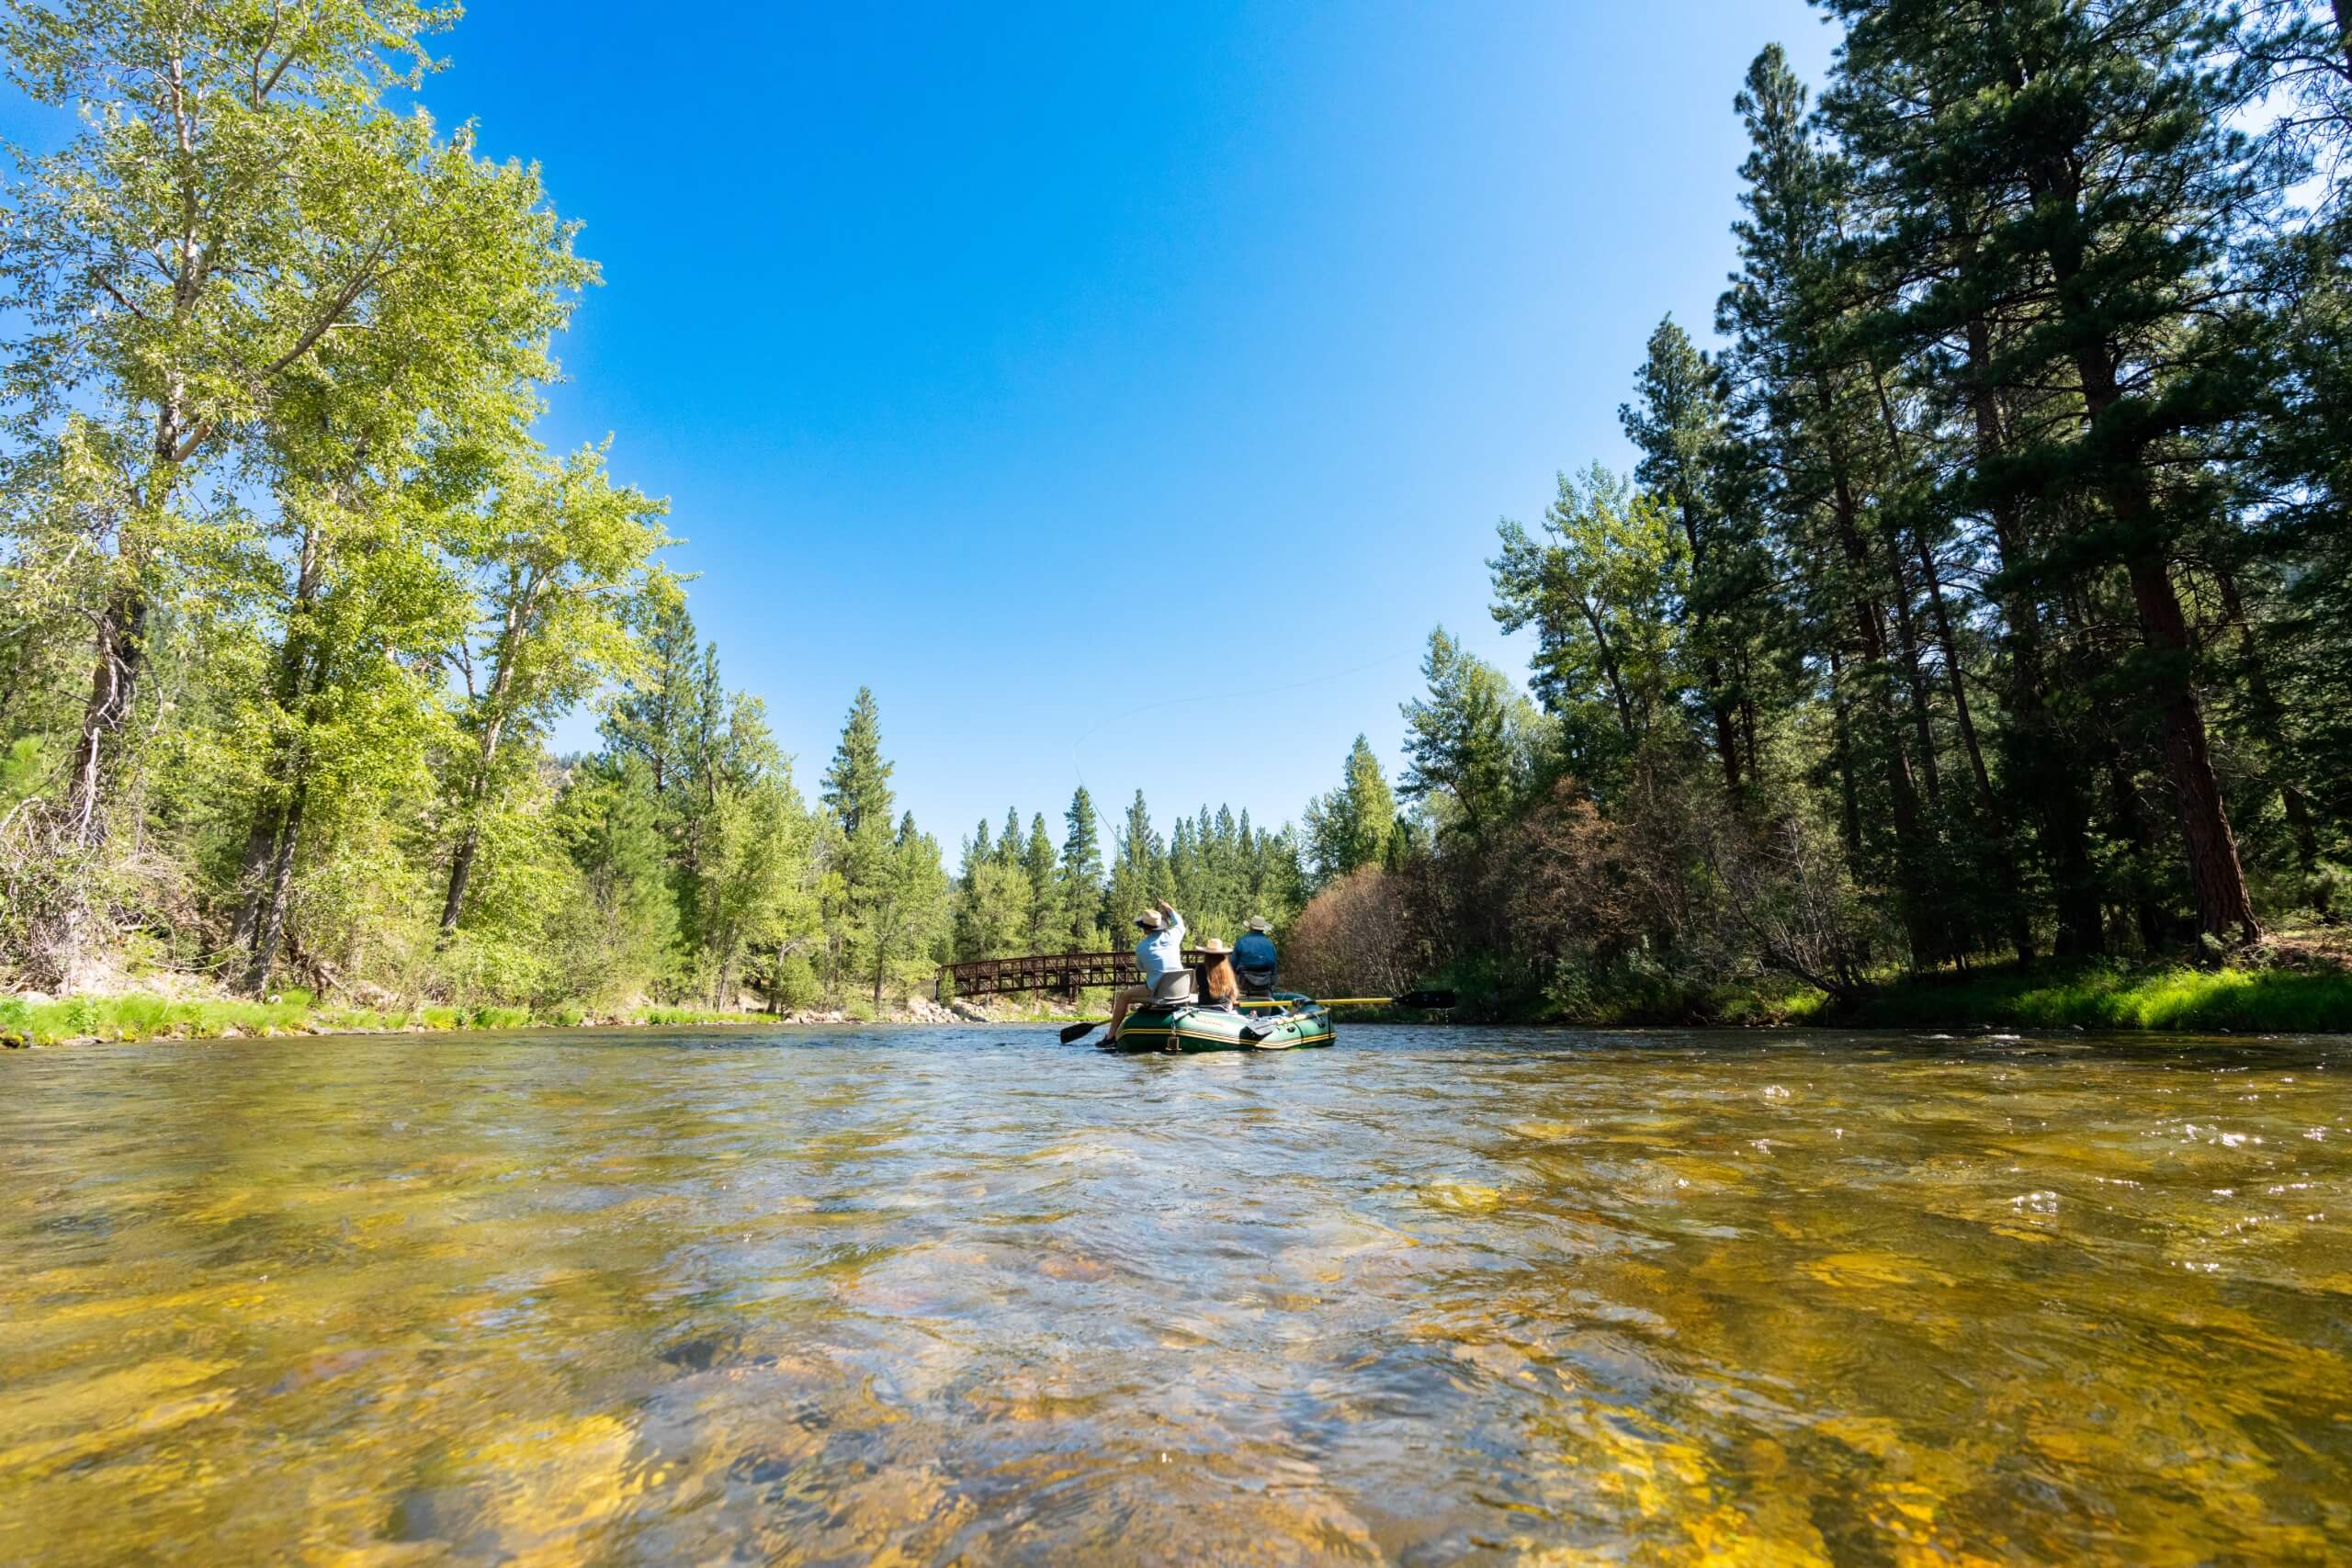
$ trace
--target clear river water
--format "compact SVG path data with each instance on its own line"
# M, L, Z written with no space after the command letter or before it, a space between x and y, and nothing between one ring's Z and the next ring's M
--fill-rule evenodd
M1858 1563L2341 1562L2352 1550L2352 1043L1343 1028L1336 1049L1259 1056L1123 1057L1055 1044L1049 1029L543 1032L68 1047L0 1056L0 1562L643 1563L1034 1562Z

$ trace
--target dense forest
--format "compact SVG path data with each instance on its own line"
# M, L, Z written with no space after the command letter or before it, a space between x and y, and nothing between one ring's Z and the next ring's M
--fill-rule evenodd
M14 150L0 244L0 983L58 991L170 970L256 995L293 986L381 1000L882 1006L954 959L1122 942L1133 910L1166 895L1208 936L1273 919L1300 985L1358 993L1442 982L1498 1013L1702 1014L1727 987L1783 984L1849 998L1890 975L2054 958L2219 957L2279 922L2335 919L2352 799L2352 58L2342 6L2166 0L1822 0L1844 40L1817 96L1768 47L1733 100L1752 144L1713 349L1666 316L1620 410L1633 471L1581 463L1534 526L1503 523L1492 564L1495 617L1533 649L1526 686L1433 632L1394 784L1363 739L1295 831L1204 807L1161 833L1139 794L1105 837L1092 800L978 826L956 870L894 798L876 703L860 691L812 796L690 618L660 503L610 473L603 449L549 452L535 434L558 337L594 273L529 166L490 161L414 106L451 8L419 3L61 0L7 9L0 46L13 85L74 122L52 151ZM552 727L584 704L600 717L594 755L553 755Z
M1566 476L1537 527L1505 522L1492 565L1496 618L1534 638L1531 714L1501 676L1433 638L1427 695L1408 706L1407 818L1350 840L1293 942L1311 978L1379 985L1440 973L1510 1008L1570 1015L1698 1010L1708 989L1770 974L1844 998L1891 974L2061 957L2221 956L2280 920L2331 921L2343 905L2345 824L2352 818L2352 208L2342 177L2352 141L2352 56L2344 5L2224 6L2187 0L1826 0L1844 39L1817 101L1775 46L1758 55L1734 103L1752 143L1734 231L1740 266L1714 308L1722 351L1703 352L1670 314L1654 331L1620 419L1639 457L1629 476L1591 466ZM1358 758L1340 796L1383 806L1386 784Z

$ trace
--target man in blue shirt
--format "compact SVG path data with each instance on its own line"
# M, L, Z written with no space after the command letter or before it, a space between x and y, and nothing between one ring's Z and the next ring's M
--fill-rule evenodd
M1234 947L1232 962L1246 994L1253 996L1270 996L1276 980L1277 951L1270 933L1269 923L1261 917L1255 917L1247 921L1247 932Z
M1137 963L1143 977L1143 984L1124 988L1114 997L1109 1035L1114 1037L1125 1015L1132 1007L1151 998L1164 975L1184 967L1182 942L1186 929L1182 919L1164 898L1158 901L1157 909L1137 916L1135 922L1144 934L1136 948Z

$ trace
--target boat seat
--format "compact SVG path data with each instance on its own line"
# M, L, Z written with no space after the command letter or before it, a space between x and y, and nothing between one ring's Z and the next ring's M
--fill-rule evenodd
M1153 992L1153 1000L1165 1003L1191 1002L1197 999L1196 976L1190 968L1170 969L1162 976Z

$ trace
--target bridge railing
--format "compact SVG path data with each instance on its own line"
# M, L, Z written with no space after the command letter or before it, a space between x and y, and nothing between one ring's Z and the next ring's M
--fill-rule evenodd
M958 996L968 997L1025 992L1055 992L1070 995L1082 988L1109 988L1140 983L1140 973L1132 950L1027 955L974 961L943 966L934 982L934 997ZM1201 949L1186 949L1183 957L1188 964L1198 964L1208 955Z

